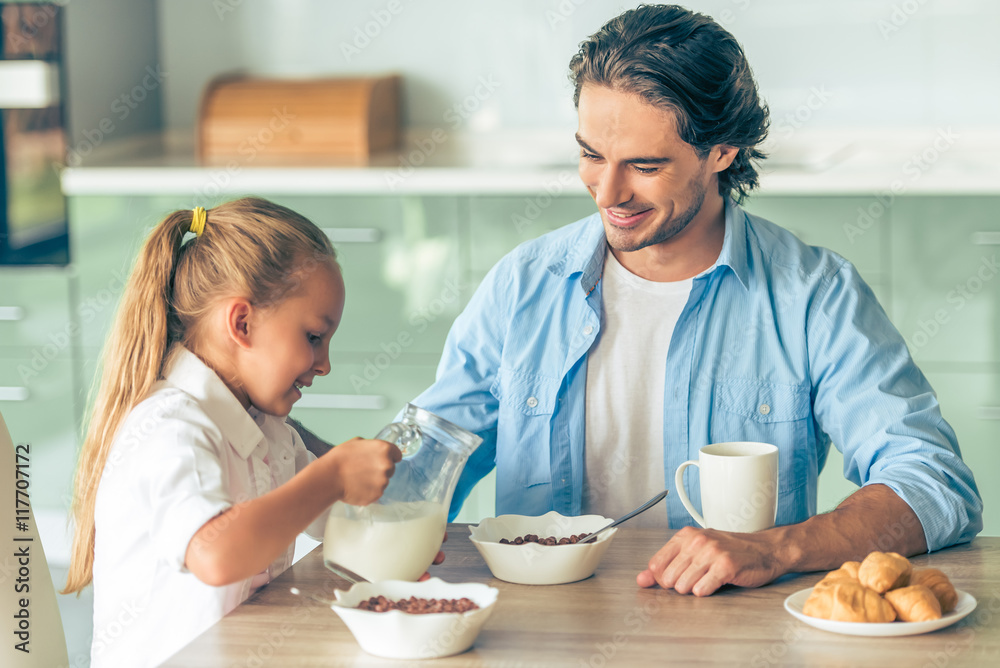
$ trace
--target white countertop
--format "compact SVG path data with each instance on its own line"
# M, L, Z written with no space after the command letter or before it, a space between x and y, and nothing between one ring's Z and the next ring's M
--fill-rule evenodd
M197 162L190 133L106 142L92 150L80 163L63 169L62 188L67 195L143 195L174 194L215 196L254 193L262 194L361 195L419 194L424 195L586 193L576 173L577 148L571 131L513 131L500 135L481 136L410 130L398 152L374 157L365 165L325 163L308 166L265 164L266 150L215 166ZM881 193L967 195L1000 193L1000 167L994 159L1000 149L1000 128L944 128L801 130L790 133L787 125L766 147L770 157L760 166L761 195L872 195Z

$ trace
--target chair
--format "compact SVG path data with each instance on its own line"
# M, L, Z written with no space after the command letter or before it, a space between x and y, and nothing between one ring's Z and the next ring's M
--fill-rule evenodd
M4 640L0 645L0 666L7 668L60 668L69 664L66 643L55 590L28 499L32 479L30 443L15 447L3 418L0 413L0 617L3 621ZM14 637L9 636L12 622Z

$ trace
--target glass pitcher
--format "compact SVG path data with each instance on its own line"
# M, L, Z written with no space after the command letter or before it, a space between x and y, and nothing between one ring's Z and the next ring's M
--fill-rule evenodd
M364 507L338 502L331 507L324 538L324 562L336 573L336 565L341 565L373 581L390 579L415 581L427 570L437 553L444 535L451 498L467 458L482 441L480 437L438 416L408 403L400 421L389 425L374 438L396 443L404 455L381 498L375 503Z

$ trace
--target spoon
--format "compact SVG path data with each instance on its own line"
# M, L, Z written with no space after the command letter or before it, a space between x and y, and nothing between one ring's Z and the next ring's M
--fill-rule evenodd
M354 606L349 606L340 601L327 599L310 593L304 592L293 586L289 591L293 594L311 599L325 606L333 608L334 607L340 607L349 608Z
M664 490L639 507L617 519L600 529L579 540L577 544L585 543L601 533L626 521L656 505L667 496L669 490Z
M290 592L295 595L309 598L326 606L332 607L341 605L339 602L323 598L310 593L307 593L302 591L296 587L291 587Z
M329 560L324 560L325 566L335 574L353 584L367 583L371 581L352 571L341 565Z

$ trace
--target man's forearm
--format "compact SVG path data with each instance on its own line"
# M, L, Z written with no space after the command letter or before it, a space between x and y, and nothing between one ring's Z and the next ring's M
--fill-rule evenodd
M776 549L788 572L805 572L838 568L845 561L862 559L872 551L896 552L908 557L928 551L923 529L917 517L908 504L886 485L874 484L860 489L846 499L833 511L812 517L804 522L771 530L777 534Z
M306 448L318 458L330 450L333 446L321 439L303 426L301 423L288 416L286 419L287 423L293 427L298 433L302 439Z

